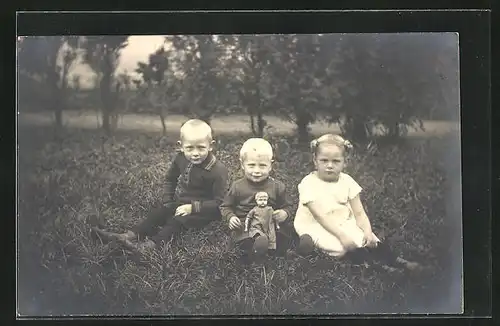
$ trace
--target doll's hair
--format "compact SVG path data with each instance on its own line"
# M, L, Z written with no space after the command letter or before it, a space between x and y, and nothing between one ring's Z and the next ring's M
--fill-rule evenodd
M324 134L318 138L311 141L310 146L311 152L315 155L317 155L318 151L319 148L321 144L332 144L337 146L342 149L343 153L352 149L352 145L351 142L343 138L342 136L334 134Z
M269 195L265 192L258 192L255 194L255 198L256 200L260 198L264 198L268 199L269 197Z

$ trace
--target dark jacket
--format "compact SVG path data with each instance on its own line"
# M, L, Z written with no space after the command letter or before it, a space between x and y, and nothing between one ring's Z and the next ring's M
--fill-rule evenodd
M201 164L194 165L186 159L183 153L178 153L175 157L167 173L166 188L164 202L166 204L173 202L181 204L192 204L192 213L199 213L201 214L219 212L219 208L225 196L228 186L228 171L224 164L217 160L211 152Z

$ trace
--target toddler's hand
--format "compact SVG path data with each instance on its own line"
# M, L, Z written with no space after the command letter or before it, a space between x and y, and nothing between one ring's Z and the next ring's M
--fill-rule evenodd
M279 209L281 210L275 210L273 213L273 219L279 223L281 223L285 221L288 217L288 215L286 211Z
M190 204L185 204L178 207L177 208L175 212L175 216L183 216L190 215L192 212L192 205Z
M234 230L242 227L242 226L241 222L239 218L235 216L232 216L229 220L229 228L230 230Z

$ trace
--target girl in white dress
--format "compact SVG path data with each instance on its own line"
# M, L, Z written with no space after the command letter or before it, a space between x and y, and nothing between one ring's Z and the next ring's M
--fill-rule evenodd
M300 238L299 249L300 254L306 254L315 247L328 254L335 257L341 257L348 256L360 263L374 259L381 262L387 266L402 266L411 269L419 268L419 264L407 261L394 254L389 247L382 243L372 231L370 221L364 209L359 195L362 189L354 179L343 171L348 150L353 146L349 142L339 135L327 134L311 142L315 171L304 177L298 186L299 196L299 205L294 222L294 227Z

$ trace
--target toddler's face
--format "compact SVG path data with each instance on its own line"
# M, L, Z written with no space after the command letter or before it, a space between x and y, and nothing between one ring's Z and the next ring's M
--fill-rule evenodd
M256 199L256 202L258 206L263 207L267 205L268 199L265 197L261 197Z
M344 154L343 150L337 146L332 144L321 144L317 154L315 156L314 163L320 179L327 181L337 181L341 172L344 168L345 163Z
M195 134L183 135L180 142L181 149L187 159L192 163L196 165L202 163L206 159L208 155L212 150L212 141L205 135L199 135Z
M255 152L251 152L247 153L244 159L241 163L245 178L253 182L257 183L266 180L269 176L272 169L272 158L267 155L262 155Z

